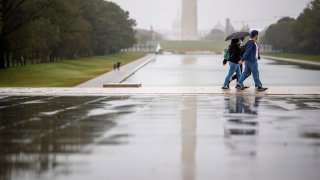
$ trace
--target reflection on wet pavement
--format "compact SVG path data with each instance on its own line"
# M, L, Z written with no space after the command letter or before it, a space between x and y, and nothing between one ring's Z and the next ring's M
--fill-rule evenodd
M224 128L225 143L226 147L230 150L230 155L237 156L255 157L257 154L257 136L259 131L258 110L260 102L262 99L262 97L254 96L233 95L225 98L226 104L226 109L227 113L225 117L229 118L225 121ZM242 135L247 136L246 138L240 137Z
M320 107L320 96L258 96L235 94L234 95L198 96L166 96L162 95L144 96L77 97L20 97L14 96L0 97L0 180L20 180L25 179L42 180L61 179L82 180L89 179L135 179L139 180L148 179L196 180L217 179L272 179L320 179L320 123L319 119Z
M257 122L258 109L261 97L257 97L238 95L232 95L234 96L226 97L226 109L228 113L229 114L226 116L230 118L226 121L225 128L225 135L226 137L230 137L232 135L255 135L259 132L257 127L259 123ZM239 119L239 114L241 114L240 118ZM236 113L236 117L234 117L235 115Z

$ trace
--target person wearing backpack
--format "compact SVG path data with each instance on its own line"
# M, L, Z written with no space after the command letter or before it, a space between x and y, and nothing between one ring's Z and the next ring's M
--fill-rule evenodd
M243 40L244 42L245 37L241 37L239 41L240 41L240 47L241 57L242 57L244 53L245 47L246 46L242 45ZM230 79L228 83L229 83L228 86L232 81L237 79L237 81L240 77L237 76L237 74L234 74ZM243 64L240 64L240 70L242 74L243 71ZM224 60L223 63L223 65L226 65L227 61L228 60ZM244 89L249 88L249 86L244 86ZM246 76L248 77L252 74L251 73Z
M241 51L239 41L239 39L232 39L228 49L226 50L224 60L225 58L224 62L227 61L229 61L229 71L225 79L222 89L229 89L229 81L230 79L236 71L237 76L240 77L241 73L240 67L239 65L239 61L241 61Z

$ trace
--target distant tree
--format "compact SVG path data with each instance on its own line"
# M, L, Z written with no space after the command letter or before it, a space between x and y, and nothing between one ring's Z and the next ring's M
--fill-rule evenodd
M287 52L293 52L300 53L313 54L320 55L320 20L320 0L312 0L304 10L298 17L297 20L287 17L281 19L275 24L270 25L266 30L264 35L262 39L264 43L271 44L274 49L278 49Z
M26 60L27 58L32 59L37 59L37 63L41 59L49 59L49 55L51 54L52 49L56 46L60 39L59 35L60 31L58 26L53 24L47 19L40 18L28 24L18 30L14 33L9 34L6 38L8 42L7 45L7 51L6 53L11 55L13 59L11 60L14 66L14 60L19 60L21 56L24 56Z
M4 57L8 57L8 52L10 52L9 45L9 41L8 36L12 36L16 32L30 23L44 15L47 11L53 5L55 0L45 0L47 1L39 0L2 0L1 3L2 8L0 14L2 15L0 20L2 25L0 31L0 69L6 68L6 63L9 67L9 59ZM7 63L4 62L7 60Z
M129 13L123 10L114 3L102 0L7 0L0 0L0 69L10 67L10 63L14 66L15 62L24 57L33 63L33 60L41 61L53 61L58 58L76 58L80 56L86 56L94 54L101 55L116 52L123 48L127 48L131 46L136 42L134 28L135 24L135 20L129 18Z
M60 58L64 57L72 59L82 56L92 55L90 40L91 42L92 27L90 23L83 17L84 9L90 1L84 0L65 0L64 4L60 4L57 8L59 8L58 13L53 17L53 21L59 28L59 34L60 40L57 45L53 47L51 58L55 58L59 57Z
M135 32L133 28L136 25L135 20L129 18L129 13L123 10L117 5L111 2L100 0L92 0L85 9L84 14L85 19L89 21L92 26L92 38L91 42L93 53L99 55L117 52L118 51L123 48L127 48L133 45L136 41L135 36Z
M137 43L143 44L147 43L147 42L152 40L151 34L149 30L141 29L136 29L136 33L135 38L136 36Z
M138 43L143 44L147 43L148 42L155 41L159 41L163 40L163 38L161 34L155 31L148 30L144 29L136 29L136 33L135 37Z
M68 28L69 30L62 31L60 35L61 39L60 43L58 45L56 53L57 52L61 56L69 58L74 59L81 56L87 56L92 54L91 45L91 38L92 28L90 23L84 19L82 18L78 18L73 21L73 22L69 24L70 28Z
M2 1L0 1L0 29L2 29Z
M292 30L293 25L295 21L293 18L285 17L281 19L275 24L270 25L265 32L263 37L264 43L269 44L271 44L274 49L282 50L286 52L291 52L293 49L293 40L294 36Z
M295 43L297 47L297 51L301 53L315 54L320 55L320 4L320 0L312 0L304 10L299 16L296 21L296 22L293 27L294 35L295 39Z

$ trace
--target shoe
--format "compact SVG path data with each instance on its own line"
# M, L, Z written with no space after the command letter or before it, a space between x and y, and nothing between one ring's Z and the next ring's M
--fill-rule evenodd
M244 86L243 89L247 89L251 87L250 86Z
M257 91L261 92L264 91L265 91L269 88L261 87L257 87L257 89L256 87Z
M226 86L224 86L221 88L225 90L230 89L228 85Z
M240 91L244 89L244 88L237 84L235 88L236 88L237 91Z

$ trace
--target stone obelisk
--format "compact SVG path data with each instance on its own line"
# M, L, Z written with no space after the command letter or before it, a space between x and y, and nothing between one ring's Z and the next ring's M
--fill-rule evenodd
M182 5L181 32L182 40L197 40L198 29L197 28L197 0L182 0Z

